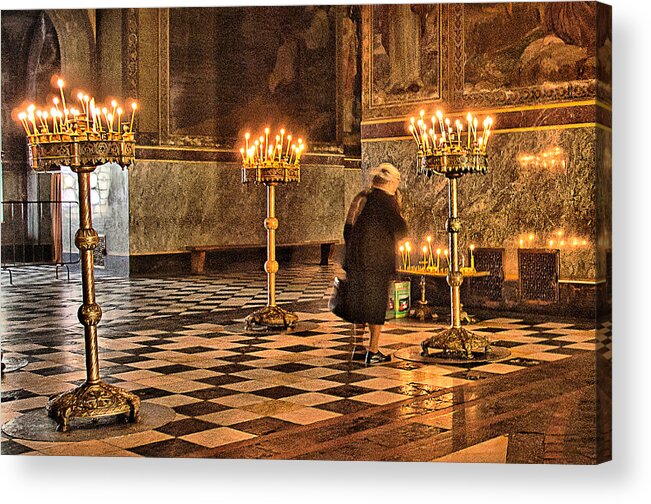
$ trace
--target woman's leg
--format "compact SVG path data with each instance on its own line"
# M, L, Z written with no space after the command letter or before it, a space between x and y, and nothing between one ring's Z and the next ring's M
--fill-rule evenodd
M379 342L383 326L378 324L369 324L370 339L368 348L369 352L373 353L377 353L379 350Z

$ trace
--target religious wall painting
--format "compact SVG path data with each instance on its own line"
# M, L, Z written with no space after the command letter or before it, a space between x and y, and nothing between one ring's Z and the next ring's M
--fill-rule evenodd
M354 149L353 153L359 155L360 143L360 133L362 110L361 98L362 94L362 66L361 53L362 19L361 6L357 5L346 6L341 22L341 42L340 61L341 75L340 79L341 91L340 95L341 105L341 117L342 139L348 153L350 147Z
M465 102L481 104L482 100L501 101L505 104L544 99L561 99L580 98L595 93L595 81L610 82L611 35L608 16L598 16L596 2L548 2L536 3L464 4L463 9L464 28L463 39L465 59L463 89ZM598 27L596 19L609 25ZM609 95L610 90L606 89L605 94Z
M369 50L370 62L369 68L370 88L370 108L388 106L394 104L419 103L441 99L441 5L417 5L401 4L399 5L370 5L372 30Z
M306 126L304 133L313 142L332 142L336 140L336 34L334 9L329 6L303 6L299 7L275 7L170 9L169 35L171 136L210 137L228 144L240 135L242 127L256 126L259 120L292 128L293 123Z

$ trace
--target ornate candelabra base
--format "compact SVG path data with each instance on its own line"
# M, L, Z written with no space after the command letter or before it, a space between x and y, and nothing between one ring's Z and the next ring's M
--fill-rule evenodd
M136 395L109 384L100 381L96 383L85 383L75 389L51 397L47 405L47 414L57 422L57 430L63 432L69 431L69 421L76 418L90 419L99 417L118 416L127 422L137 422L139 418L140 399Z
M256 328L279 329L285 329L294 327L298 320L298 316L293 313L278 306L267 306L245 317L246 330L253 330Z
M461 327L451 327L441 331L435 335L421 342L421 356L426 357L430 356L429 351L430 348L443 350L445 354L453 356L461 356L466 359L473 359L473 352L487 354L490 352L490 343L488 337L479 335Z
M414 304L410 310L409 317L417 319L421 321L437 319L438 318L438 314L434 312L433 308L428 305L427 301L416 300Z

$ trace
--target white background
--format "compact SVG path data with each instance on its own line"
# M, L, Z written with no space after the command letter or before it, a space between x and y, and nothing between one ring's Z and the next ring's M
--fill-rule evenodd
M647 371L651 348L648 296L649 283L650 187L649 183L651 132L648 128L651 84L649 72L651 35L649 2L629 0L613 0L614 141L613 198L614 272L614 461L600 466L521 466L408 463L386 463L211 460L0 456L0 495L5 503L40 502L141 502L206 501L276 503L414 502L440 502L450 499L472 502L528 503L651 502L650 433L651 376ZM55 8L193 6L235 5L239 2L192 1L188 3L163 1L89 1L47 2L26 0L21 2L2 2L3 8ZM249 5L263 2L242 1Z

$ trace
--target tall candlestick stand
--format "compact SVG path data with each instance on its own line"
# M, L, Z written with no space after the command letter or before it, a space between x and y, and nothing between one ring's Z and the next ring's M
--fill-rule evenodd
M51 397L47 405L47 412L57 423L57 430L68 431L71 419L116 416L132 422L138 421L140 402L139 396L101 381L98 354L97 326L103 313L96 301L95 290L93 252L98 243L98 235L92 224L90 193L90 176L97 166L112 162L125 167L135 160L135 139L133 133L125 127L125 133L92 130L88 128L89 122L83 114L77 116L63 133L53 134L43 132L29 136L29 160L32 168L39 172L59 171L61 166L68 166L78 175L80 227L75 236L75 244L80 251L81 261L83 302L78 311L78 318L84 327L86 380L82 385L72 390Z
M449 270L447 274L447 282L450 287L451 319L450 327L421 342L421 357L430 357L429 349L441 349L445 355L460 356L465 359L474 359L474 353L488 354L490 350L490 340L485 336L479 335L461 326L462 315L461 310L460 289L464 276L460 269L458 249L459 245L458 234L462 228L458 213L458 180L466 174L485 174L487 170L487 162L486 145L490 134L491 118L484 120L484 132L477 132L477 119L468 114L468 127L466 139L462 141L463 125L458 119L455 123L456 129L452 128L449 119L443 120L442 112L436 112L438 117L432 117L432 126L429 130L425 124L424 111L420 112L421 119L417 122L412 117L409 129L418 146L418 158L417 173L429 177L433 174L444 176L448 179L448 206L449 212L446 226L449 237ZM438 123L440 136L435 135Z
M267 306L249 315L245 320L246 329L279 329L290 328L296 325L298 318L294 313L282 308L276 304L275 290L276 284L276 277L279 267L276 257L276 231L278 227L278 220L275 213L275 191L278 184L300 183L300 164L295 160L290 163L288 158L281 156L280 160L274 158L265 160L251 157L244 161L242 165L242 183L264 184L267 189L267 211L264 226L267 231L267 259L264 265L267 276L268 289L267 298Z
M430 176L431 172L447 177L448 181L449 215L446 225L449 236L450 262L450 269L447 275L447 282L450 287L451 309L451 323L450 327L421 342L422 356L428 356L430 348L442 349L447 353L461 353L468 359L473 359L473 352L488 353L490 349L489 339L485 336L477 334L461 326L461 310L460 289L464 276L459 267L458 244L458 234L462 228L458 213L458 179L467 173L485 173L487 168L486 156L478 154L469 156L459 154L440 156L433 155L420 157L420 172Z

